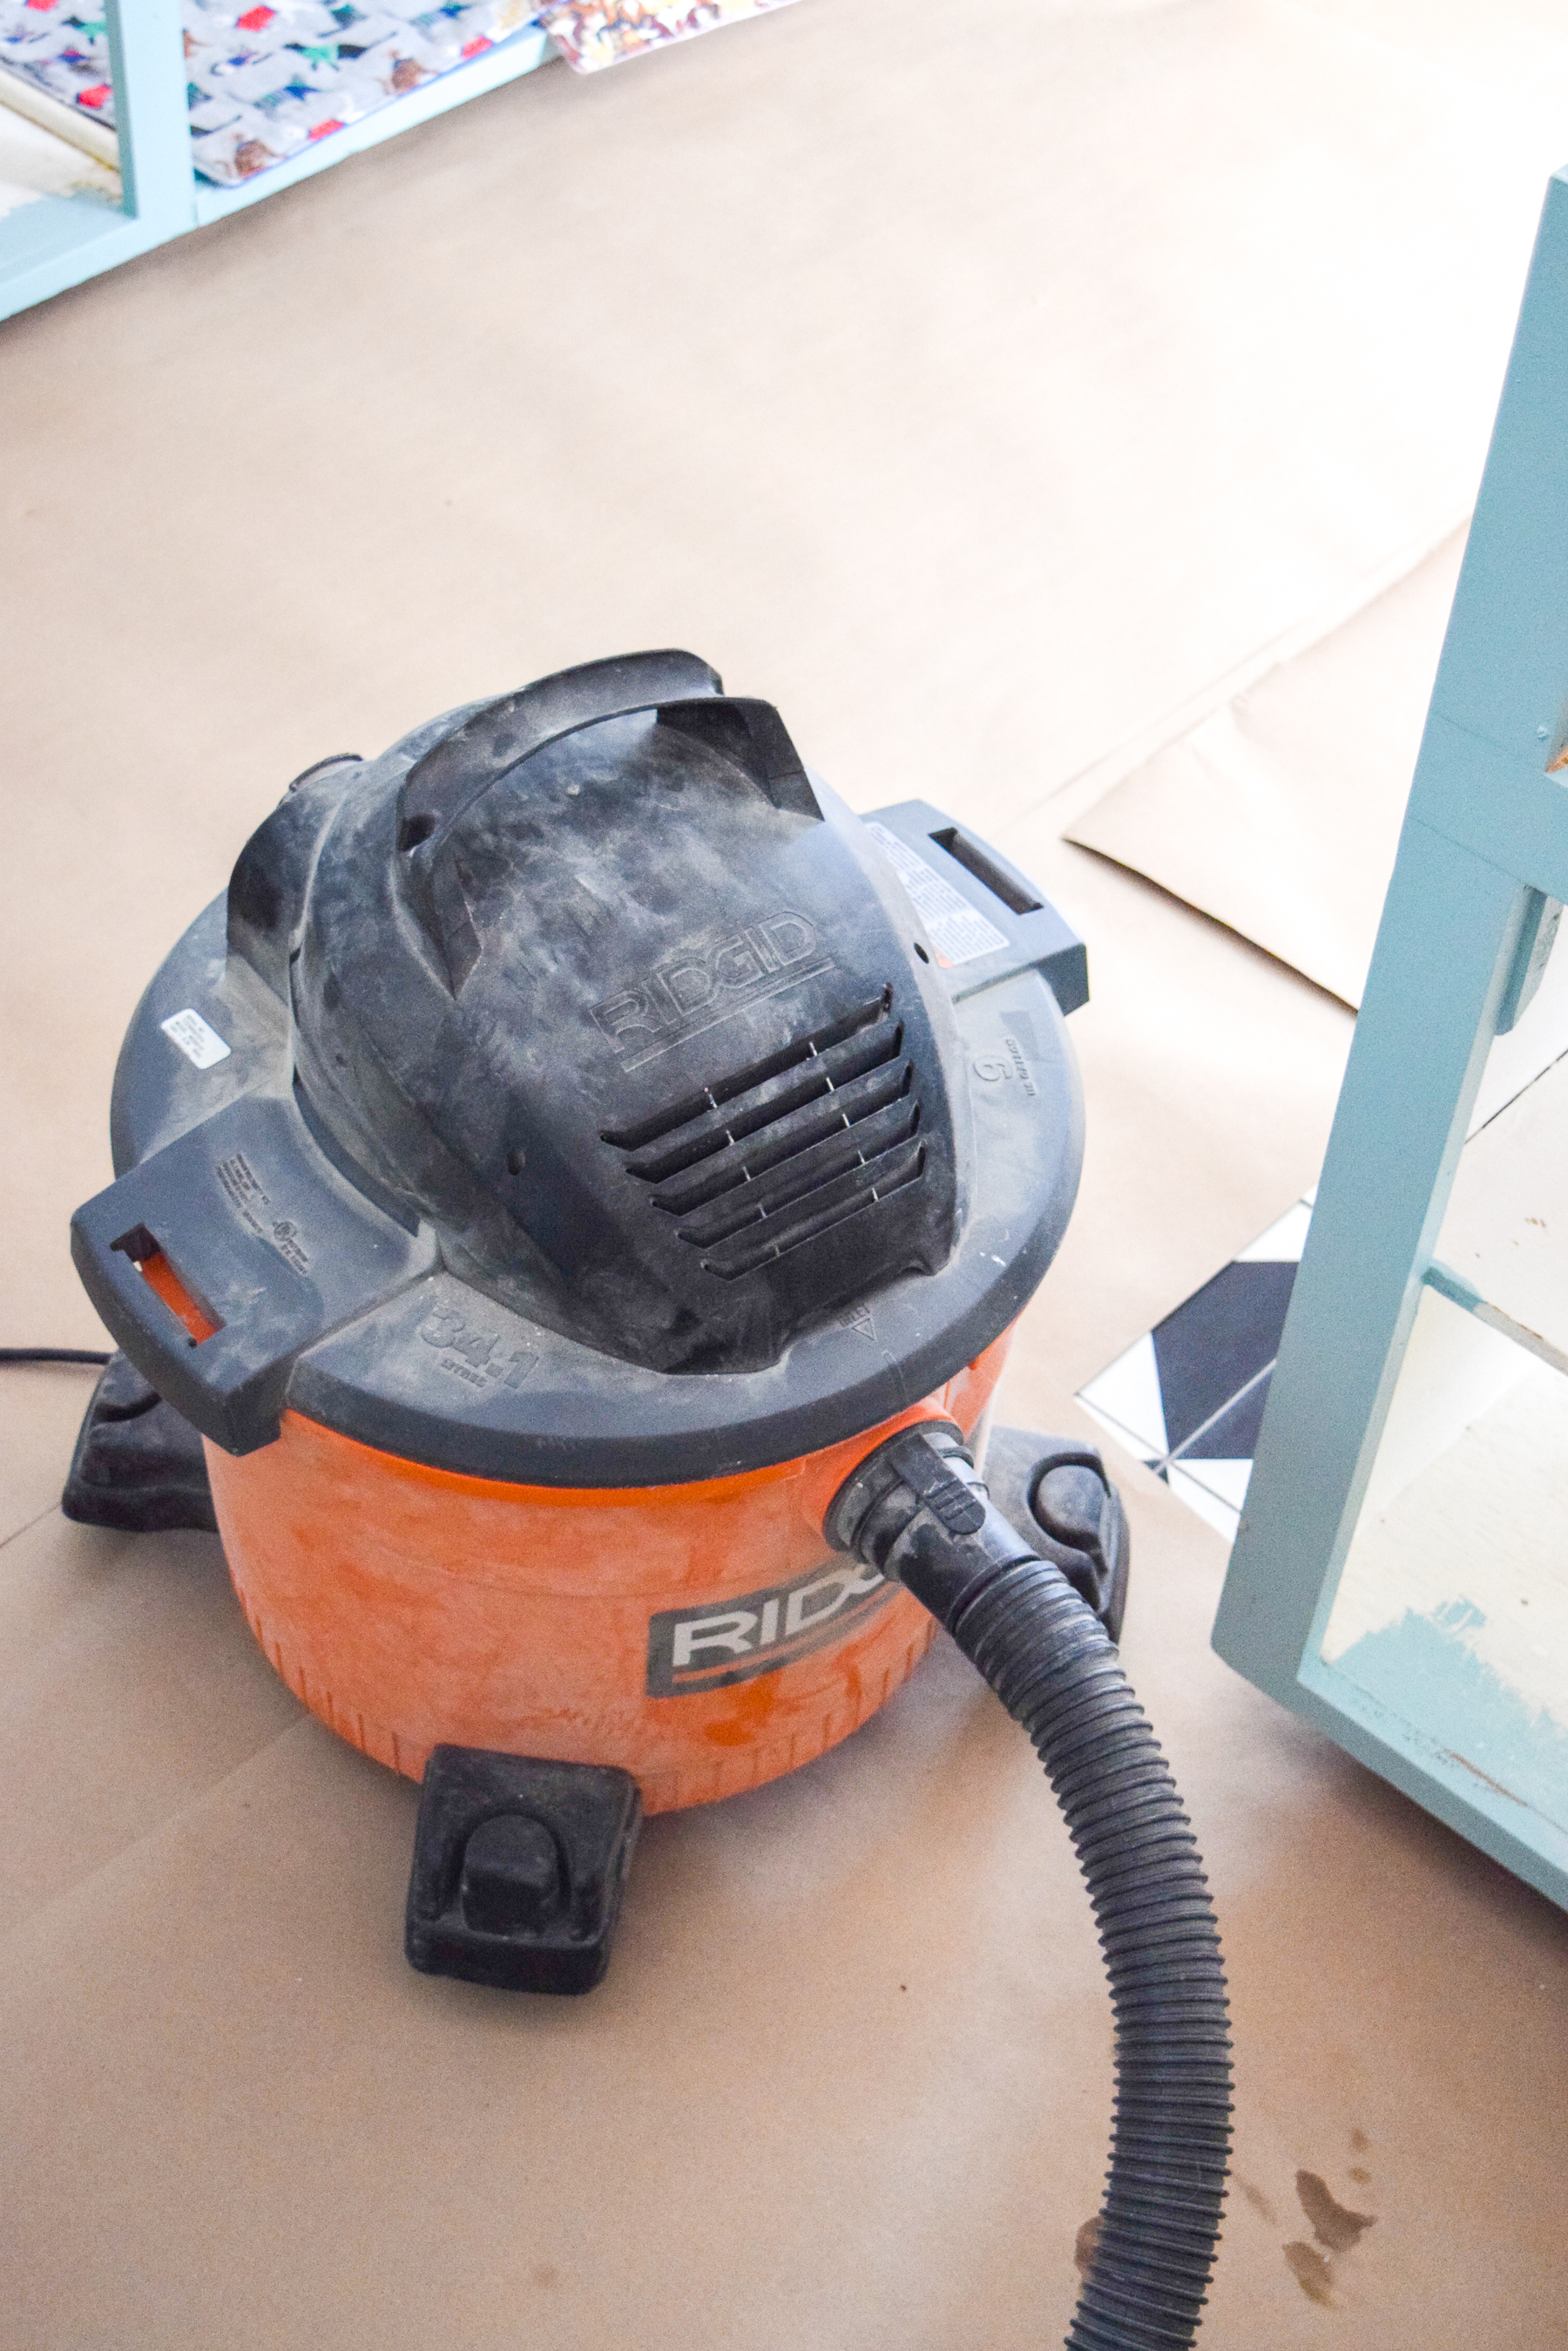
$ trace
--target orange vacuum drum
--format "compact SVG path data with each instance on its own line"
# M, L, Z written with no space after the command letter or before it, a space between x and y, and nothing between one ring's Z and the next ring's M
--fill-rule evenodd
M907 1677L933 1638L934 1618L905 1592L827 1550L821 1529L827 1503L863 1455L898 1427L924 1417L953 1420L969 1435L984 1411L1007 1352L1005 1336L924 1404L867 1433L801 1459L722 1479L614 1491L550 1489L458 1476L376 1451L290 1412L273 1445L237 1459L207 1447L217 1517L236 1591L257 1641L286 1683L333 1731L417 1781L437 1742L621 1768L635 1776L649 1813L711 1801L762 1783L810 1760L856 1729Z
M330 758L298 778L147 988L121 1050L110 1117L117 1180L72 1219L73 1259L123 1353L109 1360L79 1436L64 1507L103 1524L217 1526L251 1629L287 1686L337 1733L421 1785L402 1939L413 1969L495 1989L580 1994L606 1971L641 1818L761 1785L847 1738L908 1677L941 1623L1036 1740L1088 1872L1117 1994L1118 2125L1102 2245L1081 2304L1094 2339L1191 2339L1219 2220L1229 2132L1224 1988L1199 1862L1166 1767L1114 1663L1127 1566L1125 1519L1094 1447L999 1428L975 1468L1010 1333L1064 1234L1082 1162L1081 1100L1064 1018L1087 996L1084 948L1023 874L939 810L908 800L859 818L804 768L780 718L688 653L665 651L585 665L421 727L379 759Z
M254 1633L288 1686L337 1732L423 1786L407 1945L414 1965L491 1980L581 1989L602 1963L637 1817L758 1785L842 1740L905 1679L931 1637L931 1616L900 1588L832 1552L825 1516L863 1457L913 1420L980 1430L1011 1332L1065 1230L1082 1161L1081 1097L1064 1017L1087 997L1084 946L1017 869L934 807L905 800L860 818L805 768L779 716L689 653L661 651L587 664L430 722L377 758L329 758L297 779L148 987L120 1051L110 1120L117 1179L72 1219L72 1256L128 1362L108 1374L78 1449L82 1510L123 1524L214 1523ZM160 1490L130 1487L189 1440L190 1472Z

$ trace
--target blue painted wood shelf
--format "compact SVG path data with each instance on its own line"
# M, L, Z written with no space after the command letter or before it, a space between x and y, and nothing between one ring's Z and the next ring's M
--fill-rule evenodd
M1568 1339L1553 1250L1568 1251L1568 1061L1549 1040L1546 1074L1466 1145L1494 1040L1526 1021L1568 884L1568 172L1552 180L1371 967L1213 1635L1216 1649L1244 1675L1559 1904L1568 1906ZM1542 1171L1533 1197L1520 1173L1532 1134ZM1458 1270L1449 1257L1457 1221L1465 1233Z
M40 197L0 219L0 318L7 317L190 230L211 224L538 67L552 53L542 31L524 31L235 188L217 187L198 177L192 163L179 0L106 0L123 200L118 207L93 194Z

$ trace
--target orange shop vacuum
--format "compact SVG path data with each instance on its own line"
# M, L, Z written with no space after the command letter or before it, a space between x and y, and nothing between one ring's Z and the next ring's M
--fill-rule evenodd
M149 986L120 1052L111 1110L115 1180L73 1219L75 1262L117 1345L83 1426L66 1498L70 1515L119 1526L215 1525L251 1630L287 1686L337 1733L423 1785L405 1925L413 1966L502 1988L577 1992L603 1975L640 1814L721 1799L804 1764L851 1733L901 1685L943 1625L1030 1734L1064 1809L1097 1916L1116 2005L1118 2095L1102 2231L1068 2342L1086 2350L1192 2342L1218 2239L1230 2131L1228 2030L1217 1931L1190 1827L1116 1656L1127 1571L1126 1522L1094 1447L988 1426L1009 1333L1062 1239L1080 1171L1081 1099L1064 1019L1087 994L1083 946L1018 871L930 806L907 801L861 820L806 770L772 706L730 695L701 659L670 651L589 664L423 726L379 758L328 758L297 779Z

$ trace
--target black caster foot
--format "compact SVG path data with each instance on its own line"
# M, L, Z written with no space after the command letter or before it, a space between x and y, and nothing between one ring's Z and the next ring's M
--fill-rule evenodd
M1023 1539L1057 1565L1104 1625L1112 1640L1118 1640L1125 1611L1130 1560L1130 1540L1120 1496L1107 1477L1098 1449L1077 1439L999 1426L992 1431L983 1470L993 1500Z
M161 1531L177 1529L217 1530L202 1439L197 1431L156 1392L121 1353L112 1353L92 1395L78 1438L60 1507L68 1520L130 1531Z
M568 1994L590 1991L605 1975L642 1811L637 1782L619 1769L531 1759L454 1746L437 1746L427 1766L416 1833L406 1920L405 1954L415 1970L503 1989Z

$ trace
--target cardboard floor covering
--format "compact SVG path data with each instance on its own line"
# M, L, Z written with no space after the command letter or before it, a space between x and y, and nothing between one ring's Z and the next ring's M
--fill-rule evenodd
M1462 529L1319 643L1273 669L1142 765L1069 828L1067 838L1144 875L1299 970L1353 1007L1360 1003L1465 540Z
M1351 1027L1343 1006L1168 896L1061 841L1064 786L1466 511L1545 177L1568 114L1568 41L1552 11L1378 1L1199 0L1139 6L995 0L983 46L937 0L807 0L747 26L585 81L553 67L9 324L0 338L6 846L0 1067L5 1339L90 1344L98 1333L65 1254L66 1218L108 1176L107 1112L117 1044L145 979L294 773L328 752L377 748L427 715L598 653L683 642L780 708L806 755L860 808L922 795L997 841L1064 901L1088 938L1094 1000L1074 1021L1089 1111L1083 1196L1057 1266L1020 1327L1000 1409L1012 1423L1083 1427L1072 1394L1314 1179ZM1095 1937L1071 1854L1028 1746L950 1647L844 1749L758 1796L649 1825L608 1982L581 2003L520 2003L410 1973L399 1945L416 1792L300 1715L249 1639L212 1538L120 1538L67 1525L55 1509L87 1375L8 1372L0 1422L0 2144L5 2168L2 2351L493 2351L545 2339L561 2351L1024 2351L1064 2331L1078 2231L1098 2208L1110 2106L1109 2023ZM1568 1959L1562 1917L1231 1676L1207 1646L1224 1548L1161 1487L1133 1469L1134 1589L1124 1654L1192 1810L1225 1926L1238 2046L1237 2183L1205 2343L1292 2351L1537 2351L1561 2335L1564 2185ZM1376 2224L1329 2267L1317 2184Z

